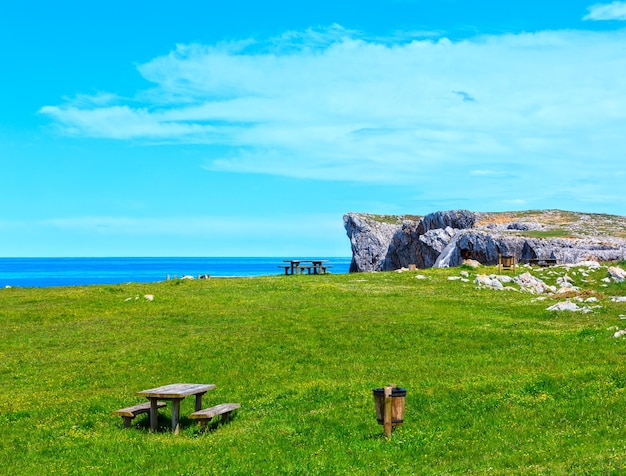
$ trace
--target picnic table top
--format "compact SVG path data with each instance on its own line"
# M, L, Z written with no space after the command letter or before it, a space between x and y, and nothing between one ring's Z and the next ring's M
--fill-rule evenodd
M285 259L284 262L294 263L309 262L316 263L327 262L330 260L322 259Z
M217 387L215 384L200 384L178 383L176 384L171 384L138 392L137 395L149 398L161 398L168 399L183 398L187 396L204 393Z

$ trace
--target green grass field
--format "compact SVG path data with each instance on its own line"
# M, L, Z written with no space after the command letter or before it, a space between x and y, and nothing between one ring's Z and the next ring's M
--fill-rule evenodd
M589 276L568 272L586 296L598 296L601 307L588 314L545 310L558 299L539 300L529 293L480 289L471 281L448 280L462 269L418 271L427 279L416 279L415 272L311 276L283 276L39 289L0 289L0 423L3 433L0 443L1 474L242 474L621 474L626 464L626 339L612 337L615 331L626 327L626 304L609 298L626 295L626 283L603 284L606 268L591 272ZM218 387L204 397L205 406L236 401L242 406L227 425L213 425L203 435L187 415L193 411L193 397L183 401L180 435L168 432L170 407L161 412L159 432L150 434L146 415L139 416L129 430L110 411L142 401L136 391L176 382L213 383ZM405 423L387 440L376 422L372 389L392 383L407 388ZM532 271L551 283L566 271L559 268Z

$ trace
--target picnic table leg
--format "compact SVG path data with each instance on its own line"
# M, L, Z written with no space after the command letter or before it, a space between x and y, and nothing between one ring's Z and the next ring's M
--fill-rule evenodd
M149 417L150 419L150 430L151 432L155 432L157 428L158 416L158 408L157 403L158 399L156 398L149 398L151 406Z
M195 411L198 411L202 409L202 400L204 393L198 393L200 394L196 394L195 405Z
M174 434L178 434L179 432L180 406L181 399L173 399L172 402L172 430Z

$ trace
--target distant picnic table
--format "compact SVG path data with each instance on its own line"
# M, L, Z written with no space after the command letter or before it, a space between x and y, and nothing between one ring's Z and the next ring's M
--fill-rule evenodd
M112 414L123 418L125 428L130 428L132 420L139 414L148 413L151 432L157 431L158 416L158 409L165 407L166 403L159 400L170 400L172 408L172 430L176 435L179 431L180 403L185 397L195 395L195 411L188 417L199 422L202 431L206 430L207 423L217 416L222 416L222 422L228 421L232 412L240 407L240 403L222 403L209 408L202 409L202 397L208 391L216 388L216 384L200 384L176 383L137 392L137 395L146 397L150 402L139 404L113 411Z
M178 383L163 386L138 392L137 395L146 397L150 402L151 406L150 415L150 428L153 433L157 428L157 413L159 400L170 400L172 403L172 431L177 434L179 429L180 409L180 402L187 396L195 395L196 399L195 404L195 410L198 411L202 409L202 397L208 391L216 388L216 384L192 384Z
M286 275L303 274L305 271L309 274L325 274L329 268L333 266L325 264L330 260L321 259L323 260L313 259L290 259L282 261L290 264L282 265L278 267L284 269Z

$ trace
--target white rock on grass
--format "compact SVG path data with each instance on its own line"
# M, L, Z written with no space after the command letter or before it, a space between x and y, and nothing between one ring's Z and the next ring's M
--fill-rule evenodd
M626 329L622 329L614 333L613 337L618 338L623 336L626 335Z
M576 268L585 267L591 269L597 269L603 266L599 263L595 261L590 260L586 261L582 261L575 263L561 265L567 268Z
M608 269L609 277L613 279L616 282L622 282L626 280L626 271L618 267L609 267Z
M489 276L482 274L475 277L474 283L480 286L484 286L500 290L504 288L503 284L499 280L494 277Z
M564 276L557 278L556 282L562 287L564 287L571 286L573 282L572 278L566 274Z
M153 301L154 299L154 295L148 294L147 294L143 296L145 297L144 298L149 301Z
M473 268L477 268L481 266L481 263L475 260L467 259L469 260L464 260L463 264L469 266Z
M556 292L556 287L548 285L540 279L533 276L528 272L526 272L518 276L517 276L515 280L522 290L528 292L535 294L541 294L549 292Z
M566 311L577 312L583 310L578 305L570 301L566 301L564 302L560 302L554 305L547 308L547 310L552 311Z
M547 308L547 310L554 311L564 311L577 312L588 313L593 312L593 309L597 309L603 307L599 305L597 306L587 306L579 307L576 303L569 301L564 301L566 302L561 302Z
M626 302L626 296L618 296L614 297L611 297L611 301L614 302Z
M419 274L415 276L416 279L420 279L421 280L426 279L426 276Z

